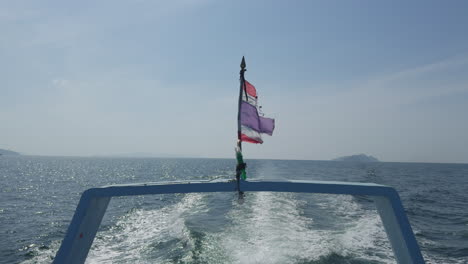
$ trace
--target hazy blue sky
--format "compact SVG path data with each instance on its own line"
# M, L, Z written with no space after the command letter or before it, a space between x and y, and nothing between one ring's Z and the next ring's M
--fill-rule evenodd
M154 154L211 157L233 157L236 138L236 128L239 63L244 54L247 61L246 79L256 86L266 115L276 118L276 129L273 137L266 136L264 145L244 144L245 158L325 159L365 152L387 161L468 162L468 1L173 1L0 1L0 147L28 154L55 155L98 155L141 152Z

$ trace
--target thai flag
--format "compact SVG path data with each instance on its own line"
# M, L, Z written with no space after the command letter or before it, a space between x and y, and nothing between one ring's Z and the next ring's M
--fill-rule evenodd
M275 127L275 123L274 119L270 118L263 117L259 115L257 107L257 93L255 87L247 81L245 81L244 88L242 92L242 99L240 107L241 138L241 141L253 143L263 143L261 136L262 133L267 134L271 136Z

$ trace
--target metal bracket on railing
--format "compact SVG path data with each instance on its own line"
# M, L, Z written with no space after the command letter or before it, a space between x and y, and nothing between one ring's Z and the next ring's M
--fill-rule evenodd
M233 192L237 191L236 181L218 180L216 181L189 181L119 185L108 186L86 190L82 195L65 237L54 260L54 263L84 263L111 198L117 196L127 196L157 194L219 192ZM322 181L297 181L291 180L275 181L251 180L249 181L240 181L240 188L245 192L263 191L270 192L290 192L359 195L367 195L373 198L398 263L411 263L416 264L425 263L398 194L393 188L381 185L366 183L330 182Z

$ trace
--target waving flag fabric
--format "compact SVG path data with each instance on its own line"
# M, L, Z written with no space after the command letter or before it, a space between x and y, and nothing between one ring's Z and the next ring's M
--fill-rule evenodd
M257 107L257 93L255 87L247 81L245 81L245 88L242 93L242 101L240 107L241 138L241 141L253 143L263 143L261 136L262 133L272 135L275 126L274 119L263 117L259 115Z

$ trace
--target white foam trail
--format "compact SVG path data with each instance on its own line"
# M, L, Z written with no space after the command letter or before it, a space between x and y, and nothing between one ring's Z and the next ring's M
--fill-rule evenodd
M301 209L306 202L295 198L295 194L281 193L251 193L245 198L246 202L242 205L233 204L234 208L229 214L233 225L220 234L214 235L207 240L213 246L204 248L204 255L222 255L218 252L224 252L225 262L236 263L295 263L299 261L313 261L334 253L344 256L350 256L387 263L395 263L391 249L379 217L376 211L363 210L359 204L352 197L327 195L319 197L319 203L344 220L339 230L321 230L313 227L313 219L305 217L302 213Z
M293 195L282 193L255 193L247 196L245 204L239 206L229 213L234 225L219 236L221 248L229 255L229 262L236 263L294 263L301 259L317 259L322 255L327 255L330 251L330 247L324 236L322 231L309 229L312 220L300 215L301 211L297 205L301 202L290 198ZM250 206L250 211L245 210L245 206Z
M337 245L341 246L341 254L346 255L364 256L368 260L377 261L387 263L395 263L394 256L384 228L378 215L374 214L365 214L356 221L348 224L345 233L337 237Z
M362 257L368 260L389 263L395 263L395 261L392 249L379 215L376 209L370 210L363 209L362 205L355 201L354 197L347 195L322 195L323 202L319 203L320 206L331 209L330 211L332 214L345 220L342 227L342 231L337 230L333 237L335 250L341 255L348 256L352 255Z
M185 244L191 244L190 236L184 222L184 216L193 212L193 208L197 208L198 213L203 206L201 202L202 198L202 194L189 194L176 204L157 210L145 210L141 209L135 210L118 221L114 227L107 231L98 234L86 262L90 264L95 263L138 263L145 262L144 258L147 252L152 250L151 246L155 243L169 243L174 240L180 241ZM166 260L165 256L161 255L150 261L160 263Z
M202 202L203 194L189 194L184 196L180 202L157 210L145 210L143 209L133 210L128 214L124 216L109 230L97 233L97 234L87 258L86 263L90 264L95 263L152 263L154 262L163 263L168 260L163 256L155 259L145 260L145 251L147 247L156 241L164 243L173 239L178 239L191 246L190 237L184 222L184 217L193 213L203 212L207 209ZM52 242L47 249L41 249L35 244L30 250L35 256L28 260L22 262L23 264L42 263L51 263L62 242L57 240Z

